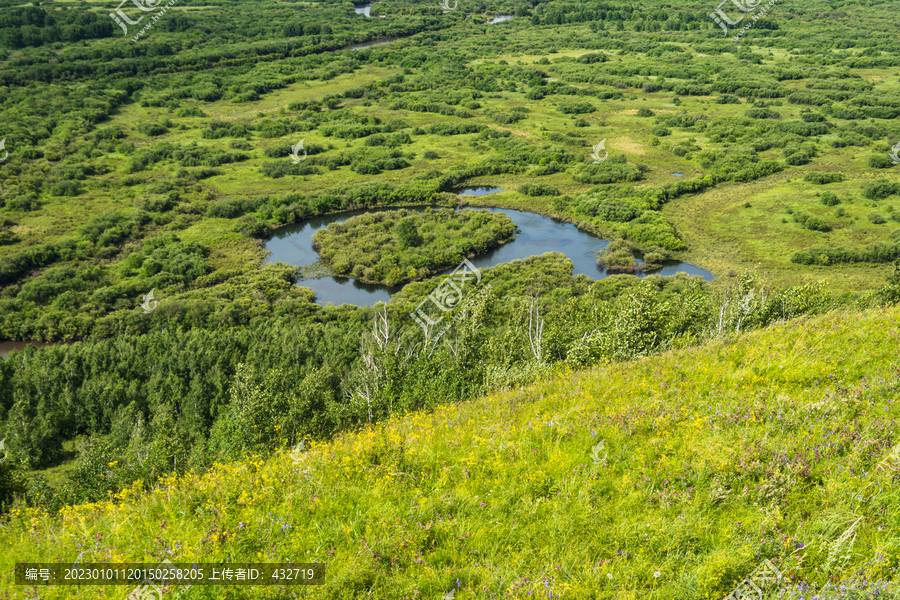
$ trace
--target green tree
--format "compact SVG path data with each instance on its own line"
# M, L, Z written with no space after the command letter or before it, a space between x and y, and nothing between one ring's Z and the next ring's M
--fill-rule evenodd
M400 220L395 228L395 232L399 239L402 248L418 247L425 241L419 232L414 217L408 217Z

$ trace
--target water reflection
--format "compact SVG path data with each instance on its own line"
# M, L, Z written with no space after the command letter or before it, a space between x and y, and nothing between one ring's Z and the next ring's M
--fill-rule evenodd
M479 196L503 192L504 189L496 187L484 186L476 187L457 188L450 190L450 193L461 195L470 195Z
M0 358L6 359L12 350L24 350L29 344L40 348L49 345L48 343L40 341L0 341Z
M387 38L380 40L365 42L357 44L348 45L341 48L341 50L359 50L375 46L384 45L388 44L393 41L398 39L396 36L391 38Z

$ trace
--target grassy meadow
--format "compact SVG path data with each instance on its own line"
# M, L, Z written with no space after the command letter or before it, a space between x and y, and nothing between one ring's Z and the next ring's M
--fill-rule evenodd
M580 372L560 371L538 383L467 402L392 417L291 454L216 465L207 473L168 477L147 494L126 489L105 501L65 508L58 517L33 509L14 511L0 533L5 571L16 561L54 561L76 554L79 561L267 562L315 560L326 563L326 585L291 589L193 586L181 598L438 598L455 589L455 599L552 597L565 598L720 599L767 557L796 589L803 580L820 589L833 582L891 581L900 563L897 479L900 460L893 433L899 413L898 308L851 314L837 312L810 319L800 319L703 346ZM41 590L42 599L118 597L121 588L73 587ZM1 597L13 597L6 582Z

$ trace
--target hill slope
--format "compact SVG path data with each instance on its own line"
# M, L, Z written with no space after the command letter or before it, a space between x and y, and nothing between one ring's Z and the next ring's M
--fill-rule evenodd
M410 414L310 448L295 461L288 454L218 466L207 474L176 479L149 495L123 493L117 501L69 508L61 518L17 512L0 530L1 569L8 574L17 561L155 561L164 557L176 562L317 560L328 564L325 586L287 589L192 587L181 598L437 598L456 588L455 598L721 598L767 557L795 582L805 578L818 585L864 576L871 580L892 580L900 560L900 495L897 490L900 449L897 432L899 309L835 314L775 326L728 341L579 373L566 372L551 381L426 413ZM41 598L125 597L127 588L67 587L40 594ZM4 577L1 598L24 594Z

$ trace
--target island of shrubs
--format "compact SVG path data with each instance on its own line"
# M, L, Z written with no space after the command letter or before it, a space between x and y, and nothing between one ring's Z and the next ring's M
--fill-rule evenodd
M665 249L658 246L651 246L643 255L643 262L638 262L634 250L625 239L620 239L612 242L597 254L597 263L599 267L613 273L631 273L648 272L660 269L665 261L671 259L669 252Z
M429 208L420 213L404 209L358 215L340 223L333 223L313 236L314 246L326 264L339 275L354 278L367 283L377 283L391 286L422 279L460 263L465 258L475 256L513 240L516 234L516 226L507 215L483 210L459 210Z

